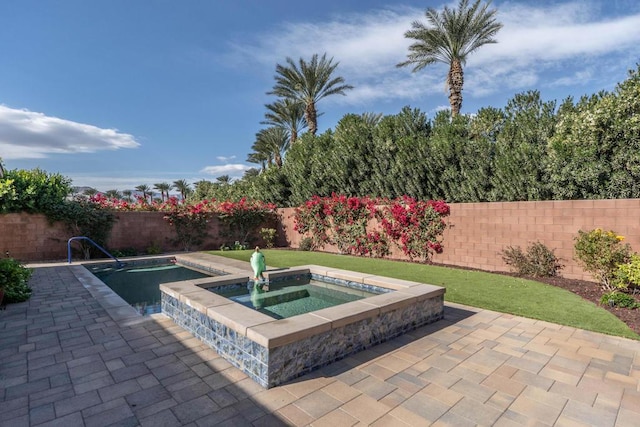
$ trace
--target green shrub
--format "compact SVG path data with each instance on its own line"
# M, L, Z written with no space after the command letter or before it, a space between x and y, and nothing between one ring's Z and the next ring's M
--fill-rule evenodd
M614 286L619 289L636 288L640 287L640 255L633 253L628 262L624 264L619 264L617 269L615 272L615 278L613 282Z
M235 241L231 249L234 250L245 250L248 248L248 244L247 242L241 243L239 241Z
M162 253L163 251L162 247L159 242L154 242L146 249L146 253L150 255L157 255Z
M30 298L32 290L28 285L28 281L32 273L30 269L24 267L17 261L12 258L4 258L0 260L0 286L5 292L3 303L14 303L26 301Z
M306 237L301 240L299 247L299 250L304 251L309 251L313 250L314 244L313 239L310 237Z
M43 213L48 215L58 204L62 203L71 192L71 180L59 174L50 174L40 169L31 170L8 170L0 180L0 213L16 212Z
M82 198L78 198L70 201L65 201L55 206L49 216L49 220L63 222L71 236L84 236L89 238L99 245L104 247L107 241L116 218L113 213L104 209L88 200ZM87 241L81 240L79 242L83 255L85 259L90 259L92 254L101 254L100 251Z
M127 257L136 256L138 251L134 248L124 248L122 249L113 249L108 251L114 256L117 257Z
M629 245L621 243L625 237L617 235L614 231L604 231L598 228L587 232L580 230L575 242L575 258L587 272L591 273L594 278L599 282L605 291L613 291L616 287L615 277L618 265L627 263L631 255L631 249Z
M272 228L262 228L260 231L260 235L263 240L264 241L267 248L273 248L276 234L276 229Z
M607 293L606 293L601 297L600 304L603 305L607 305L633 309L640 308L640 303L637 302L633 296L622 292L616 291L612 291Z
M553 250L548 249L545 245L540 242L535 242L528 247L526 254L519 246L515 247L508 246L501 254L503 259L518 275L536 277L550 277L557 276L563 266L555 255Z

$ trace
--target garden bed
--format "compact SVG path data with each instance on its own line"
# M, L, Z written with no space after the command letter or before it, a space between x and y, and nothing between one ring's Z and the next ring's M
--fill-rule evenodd
M576 294L588 301L590 301L597 305L600 305L600 299L603 295L603 291L598 284L594 282L556 277L548 278L531 278L535 280L545 283L567 290ZM613 314L626 324L635 332L640 334L640 309L634 309L615 307L611 307L607 305L600 306ZM637 301L640 303L640 295L635 295Z

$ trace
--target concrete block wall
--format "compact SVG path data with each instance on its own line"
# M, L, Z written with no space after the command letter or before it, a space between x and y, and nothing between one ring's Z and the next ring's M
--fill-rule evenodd
M432 262L474 268L490 271L510 271L499 253L509 246L519 246L524 249L532 243L539 241L555 252L565 266L561 272L562 277L589 280L593 280L574 260L574 239L580 230L590 230L596 228L614 230L617 234L625 236L625 241L636 251L640 251L640 199L622 199L618 200L586 200L564 201L475 203L451 204L451 215L446 219L449 225L444 234L444 252L434 256ZM293 247L298 247L303 236L294 231L293 209L282 209L281 216L287 242ZM404 255L396 249L391 256L402 259ZM327 247L326 251L337 252L335 248Z
M640 199L622 199L618 200L595 200L477 203L451 204L451 215L446 219L449 225L444 234L444 253L434 256L435 263L483 269L489 271L509 271L500 254L507 246L520 246L524 249L533 242L540 241L555 252L565 266L561 273L564 277L589 280L593 280L573 259L574 239L580 230L590 230L595 228L610 229L623 236L635 251L640 251ZM25 261L66 260L66 242L70 236L62 223L50 224L44 215L16 214L0 214L0 256L9 251L10 256ZM107 245L115 249L134 248L142 253L154 244L166 252L183 250L174 243L175 235L173 228L163 219L163 214L159 212L116 212L117 220ZM278 245L298 248L303 236L294 231L293 208L279 209ZM209 238L196 249L217 249L225 240L219 236L219 225L215 219L209 223ZM393 250L392 258L403 259L403 254L398 250ZM336 247L324 247L327 252L338 252Z
M69 237L65 231L65 226L60 223L50 223L44 215L20 213L22 214L6 214L0 215L0 256L9 256L22 261L61 259L66 258L66 243Z
M51 224L43 214L0 214L0 256L4 256L8 252L11 257L25 262L30 261L58 261L67 259L67 241L71 236L64 224L59 222ZM116 249L134 248L140 253L146 253L151 246L157 246L164 252L183 251L181 246L175 243L176 233L160 212L115 212L117 220L114 225L107 243L107 248ZM208 236L204 242L193 250L218 249L224 241L219 235L219 226L218 221L214 219L208 223ZM72 243L72 247L77 247L78 243Z

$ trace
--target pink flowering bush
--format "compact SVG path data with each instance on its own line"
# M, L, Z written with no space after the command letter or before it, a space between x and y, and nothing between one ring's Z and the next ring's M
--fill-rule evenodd
M195 246L200 245L208 235L207 230L207 224L215 211L214 201L203 200L194 204L180 203L175 199L171 199L162 209L165 213L164 217L175 230L176 236L176 243L180 244L185 251L189 251Z
M303 205L296 208L294 214L294 230L303 235L307 235L310 240L312 249L323 247L329 240L328 234L329 224L325 208L325 199L315 195Z
M260 201L251 201L243 198L237 202L225 201L217 203L215 209L221 225L223 229L221 233L232 241L244 242L248 239L250 234L256 232L259 226L275 218L276 206L273 204Z
M390 242L394 242L409 258L428 260L432 253L442 253L442 234L446 225L443 218L449 215L449 206L443 201L418 201L407 196L393 200L379 200L366 197L362 198L334 194L330 197L322 197L316 196L295 210L294 216L295 230L311 239L315 248L321 248L327 243L336 245L342 253L364 256L381 257L388 255ZM368 231L370 222L374 218L378 219L379 229Z
M378 234L367 235L367 226L370 220L375 217L377 200L368 198L348 197L344 195L333 194L329 197L323 197L315 196L304 204L296 209L294 214L295 230L310 237L313 248L320 248L327 244L332 244L337 246L341 253L375 256L383 256L388 254L388 243Z
M106 210L119 211L156 211L164 213L164 217L175 230L177 237L175 241L187 251L202 243L207 236L207 224L212 217L217 217L220 222L222 234L232 240L245 241L251 233L256 231L258 226L275 216L276 205L257 201L250 201L244 198L237 202L209 200L203 200L193 203L188 203L173 196L162 202L156 201L150 202L145 198L139 196L135 202L106 197L99 193L89 199L93 203Z
M407 196L396 199L389 201L379 212L381 227L390 238L396 242L405 255L412 259L429 260L433 253L439 253L443 252L442 235L447 225L443 218L449 215L450 209L447 203L443 201L419 201Z

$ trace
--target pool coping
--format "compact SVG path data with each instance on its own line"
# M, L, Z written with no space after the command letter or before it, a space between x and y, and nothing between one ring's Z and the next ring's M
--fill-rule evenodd
M360 320L409 305L415 302L445 294L445 289L441 287L415 282L313 265L298 266L264 274L267 280L285 276L313 274L391 289L395 292L377 295L308 313L295 316L295 323L288 319L276 319L208 290L209 288L250 281L251 277L245 272L237 273L237 268L230 268L210 261L209 266L218 266L220 270L224 268L235 273L221 276L160 284L160 290L187 305L203 313L265 347L271 349L311 336L323 331L341 327ZM178 263L183 264L184 257L175 257Z
M405 310L409 312L419 305L426 307L428 312L419 320L408 326L409 330L443 318L445 289L434 285L315 265L307 265L264 272L266 280L296 275L317 275L340 281L347 281L389 289L389 292L284 319L277 319L207 290L213 287L249 282L251 278L245 263L240 261L231 266L216 261L215 256L199 253L175 256L177 263L189 266L197 266L226 272L224 276L213 277L161 284L160 289L163 296L163 313L204 341L218 340L215 345L219 353L223 353L219 339L207 334L206 328L223 329L222 335L237 338L244 348L248 347L268 364L273 352L282 352L284 348L305 340L313 340L324 334L338 334L347 328L354 329L368 323L374 323L382 317L392 318ZM244 361L232 360L234 364L266 388L282 383L282 378L272 381L255 372L256 367L248 367ZM396 336L397 332L390 332L390 336L376 337L374 345Z

